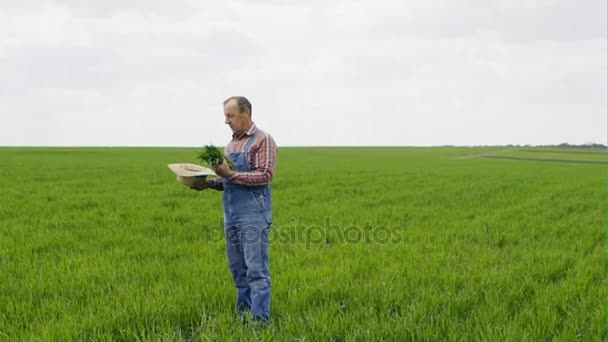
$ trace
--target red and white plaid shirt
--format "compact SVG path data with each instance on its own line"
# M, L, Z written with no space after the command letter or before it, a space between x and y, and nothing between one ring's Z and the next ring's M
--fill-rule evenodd
M272 179L274 175L274 169L276 161L277 149L276 145L272 137L268 134L258 129L253 122L249 129L245 132L239 135L233 135L232 139L225 148L225 154L241 152L249 152L249 165L250 171L244 172L237 172L228 179L232 183L247 186L259 186L268 184ZM224 189L220 178L210 182L210 186L215 189L220 190ZM245 151L245 145L249 137L256 134L255 140L250 144L249 151Z

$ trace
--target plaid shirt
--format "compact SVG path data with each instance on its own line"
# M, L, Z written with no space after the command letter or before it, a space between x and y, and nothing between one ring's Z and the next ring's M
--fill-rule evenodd
M245 152L245 144L250 136L258 132L258 133L250 147L249 151L249 161L250 171L246 172L237 172L228 179L231 183L247 186L259 186L268 184L272 179L274 175L274 169L276 161L277 147L272 137L268 134L260 130L259 131L253 122L249 129L245 132L237 136L233 135L225 150L226 154L230 153ZM217 190L223 190L222 178L218 178L209 182L210 187Z

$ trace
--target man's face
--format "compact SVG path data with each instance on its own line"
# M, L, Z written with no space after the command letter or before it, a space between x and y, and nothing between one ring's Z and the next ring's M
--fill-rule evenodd
M247 111L239 112L238 104L236 100L231 100L224 105L225 123L230 126L233 133L238 134L246 131L250 127L251 123L251 119L250 115Z

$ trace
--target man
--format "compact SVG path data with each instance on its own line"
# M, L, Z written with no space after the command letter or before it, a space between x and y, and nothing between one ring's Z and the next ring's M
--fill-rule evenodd
M225 150L225 155L234 163L236 170L231 170L226 162L217 166L215 171L221 178L195 184L192 188L200 191L208 188L223 191L224 226L229 266L237 291L236 308L243 317L248 310L254 320L269 323L270 317L269 313L271 293L268 252L268 235L272 226L272 202L269 184L273 177L276 158L276 144L270 135L257 128L252 119L252 105L245 97L233 96L224 101L225 123L230 126L233 133L232 138Z

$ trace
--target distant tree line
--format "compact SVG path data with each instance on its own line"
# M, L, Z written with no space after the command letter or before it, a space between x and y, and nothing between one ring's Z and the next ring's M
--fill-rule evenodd
M597 143L577 144L562 143L558 145L528 145L530 144L522 145L514 145L510 144L506 146L508 147L531 147L554 148L574 148L597 149L608 149L608 146L601 144Z
M583 148L600 149L604 149L608 148L607 146L602 144L596 143L591 143L578 145L565 143L560 144L556 147L565 148Z

